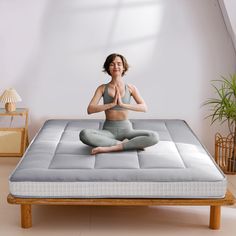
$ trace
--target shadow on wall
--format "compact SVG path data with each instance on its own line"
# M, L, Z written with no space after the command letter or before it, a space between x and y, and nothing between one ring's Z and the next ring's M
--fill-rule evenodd
M53 116L76 116L81 117L86 111L86 107L96 86L91 87L91 91L84 88L94 83L94 78L96 78L95 83L102 83L104 79L101 70L102 65L105 58L109 53L117 51L129 56L128 57L137 70L134 74L136 76L149 64L150 60L148 60L155 45L160 28L162 15L162 10L163 6L156 1L144 1L140 0L129 2L120 0L103 2L103 3L88 1L87 2L58 0L60 1L43 2L44 5L40 13L40 19L34 29L34 39L27 38L27 40L35 40L29 44L33 47L27 51L27 58L21 62L23 70L17 76L18 80L15 86L21 92L23 99L23 105L30 108L31 123L30 128L32 138L45 119L50 113L53 119ZM143 56L137 57L137 51ZM73 108L77 106L76 110Z
M206 88L217 73L232 71L235 67L235 55L232 44L227 33L217 1L161 0L115 0L93 1L60 0L56 1L40 1L40 8L34 4L25 6L25 16L31 15L30 21L16 23L16 27L25 27L23 37L25 51L21 59L14 63L22 66L20 70L14 72L18 82L14 85L21 96L23 100L22 104L30 109L30 130L32 137L45 120L43 119L60 117L87 118L86 108L96 87L100 84L109 82L102 72L103 62L107 55L113 52L118 52L126 56L131 65L129 72L125 78L126 82L135 84L139 89L149 108L145 118L178 118L186 120L201 139L209 140L209 131L203 123L204 118L200 106L209 92ZM38 14L37 23L31 24L36 13ZM95 118L102 114L96 114L90 118ZM17 47L12 44L12 52ZM137 113L138 118L142 115Z

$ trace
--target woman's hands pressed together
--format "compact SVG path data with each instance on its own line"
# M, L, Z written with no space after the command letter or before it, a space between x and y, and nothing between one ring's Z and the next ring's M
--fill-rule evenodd
M119 88L115 88L117 89L117 104L122 107L123 103L120 92L118 89Z
M113 105L116 106L117 105L122 106L123 104L121 97L120 92L117 86L115 86L115 94L113 102Z

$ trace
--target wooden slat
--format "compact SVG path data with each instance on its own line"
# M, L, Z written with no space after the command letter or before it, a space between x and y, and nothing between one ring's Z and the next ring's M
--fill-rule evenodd
M221 209L221 205L231 205L235 203L234 198L230 191L227 191L225 197L220 199L212 199L214 198L206 199L159 199L114 199L108 198L104 199L100 199L64 198L18 198L13 196L9 194L7 199L8 203L21 205L21 224L22 228L28 228L32 227L32 222L31 205L85 205L92 206L90 205L109 206L148 206L153 205L158 206L162 205L171 206L175 205L182 206L210 206L210 213L209 228L214 229L220 229Z
M215 205L213 206L222 205L230 205L234 204L234 198L231 192L227 191L225 198L213 199L215 198L205 199L161 199L162 198L154 199L132 199L114 198L116 199L108 198L95 199L91 198L87 199L85 198L19 198L15 197L10 194L8 196L8 202L12 204L25 204L48 205L97 205L130 206L137 206L160 205L164 205L169 206L174 205L187 206L185 205L194 206Z

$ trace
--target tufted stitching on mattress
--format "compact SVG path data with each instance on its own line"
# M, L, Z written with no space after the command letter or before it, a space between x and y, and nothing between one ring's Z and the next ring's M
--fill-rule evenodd
M94 162L88 160L91 159L91 155L85 154L77 153L77 148L76 144L71 148L67 146L68 153L65 151L62 152L58 149L62 148L63 151L63 136L67 131L71 136L70 131L75 132L67 127L70 126L71 122L67 122L61 129L59 133L60 137L58 137L58 142L56 146L54 151L53 156L49 161L49 169L82 169L105 169L114 168L112 164L108 165L103 163L106 159L102 160L99 155L93 156ZM151 167L149 156L145 157L145 152L141 151L137 151L131 155L133 156L128 156L127 158L136 162L134 165L125 166L125 160L124 155L123 157L121 165L123 168L132 169L151 169L155 168L159 169L164 168L157 163L159 162L158 156L154 162L155 167ZM163 167L167 169L173 169L186 168L186 166L176 144L173 140L172 136L168 130L166 122L162 121L161 124L164 125L153 129L159 132L164 132L164 137L168 138L167 140L172 142L174 146L176 151L176 156L179 157L179 161L183 166L173 164L169 166ZM67 159L67 164L63 168L63 165L57 162L62 160L62 154L64 157L64 159ZM141 120L141 123L137 120L131 124L134 128L134 124L145 128ZM99 128L103 127L102 126L102 122L98 121ZM79 164L83 163L79 161L80 158L86 162L81 165ZM71 162L76 159L76 164ZM84 147L89 148L85 144ZM120 153L121 157L124 153ZM156 154L158 155L158 148ZM177 158L176 163L178 162L178 158ZM152 155L155 155L154 151ZM75 148L73 152L74 146ZM162 159L166 157L162 157ZM59 159L56 158L59 157Z
M141 169L140 158L139 153L141 152L137 150L136 153L137 160L138 164L138 169ZM132 120L130 121L132 125L132 127L134 130L134 124Z
M137 155L138 161L139 169L141 169L140 157L139 153L141 152L139 151L137 151Z
M57 143L57 144L54 151L53 155L49 164L48 169L50 169L50 166L53 161L55 157L55 155L57 152L58 147L62 138L63 134L65 131L69 123L70 122L67 122L64 127L64 128L61 133L59 140Z
M185 169L186 167L187 169L187 165L185 161L184 160L183 156L182 156L178 147L176 144L176 143L173 139L170 129L169 129L167 124L166 123L165 121L165 127L166 125L169 134L173 143L174 143L175 147L176 148L181 159Z

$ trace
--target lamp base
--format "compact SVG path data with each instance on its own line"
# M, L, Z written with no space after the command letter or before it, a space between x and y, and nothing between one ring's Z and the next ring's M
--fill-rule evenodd
M6 103L5 106L6 112L14 112L16 109L16 104L14 103Z

